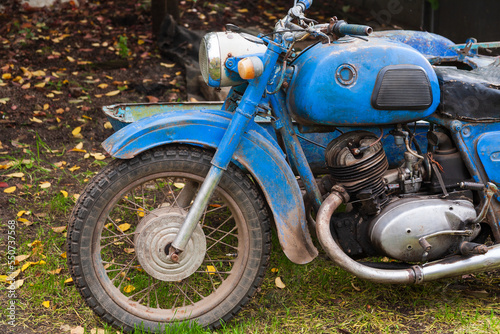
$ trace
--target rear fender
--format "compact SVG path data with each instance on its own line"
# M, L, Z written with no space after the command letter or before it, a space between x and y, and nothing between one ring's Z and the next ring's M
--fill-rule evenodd
M252 176L262 190L274 217L276 224L280 243L287 257L294 263L303 264L310 262L317 256L318 252L312 242L307 226L302 195L294 175L277 143L266 131L254 122L251 122L233 156L233 160L243 166ZM102 144L105 150L115 158L124 159L130 159L142 152L158 146L175 143L195 144L217 149L231 119L231 113L218 110L197 110L189 111L170 112L166 114L159 114L142 119L127 126L115 133Z

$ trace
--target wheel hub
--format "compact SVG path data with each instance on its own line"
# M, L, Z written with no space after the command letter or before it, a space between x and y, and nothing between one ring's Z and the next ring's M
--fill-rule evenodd
M188 277L196 271L202 263L206 252L206 242L204 233L200 225L198 224L191 237L184 251L178 255L177 261L173 261L169 252L170 247L186 217L187 213L183 210L179 208L160 208L150 212L147 216L143 218L136 229L135 244L135 249L138 260L141 266L148 274L157 279L164 281L178 281Z

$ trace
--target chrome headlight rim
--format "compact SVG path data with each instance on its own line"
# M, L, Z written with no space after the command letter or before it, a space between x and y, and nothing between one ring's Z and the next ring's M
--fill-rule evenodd
M216 87L220 87L221 81L221 56L220 45L218 36L216 32L212 32L205 35L202 40L199 53L199 57L200 69L204 80L209 86Z

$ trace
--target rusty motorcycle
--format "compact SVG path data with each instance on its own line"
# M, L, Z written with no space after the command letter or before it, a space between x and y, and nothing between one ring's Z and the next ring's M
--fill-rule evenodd
M304 15L313 0L298 0L270 34L252 35L230 25L226 31L206 34L200 46L200 65L203 78L210 87L233 87L224 103L119 104L103 108L118 131L102 144L108 153L116 159L96 175L81 194L70 218L68 238L68 264L76 286L88 305L107 322L130 331L136 327L157 330L176 321L196 321L202 326L215 327L232 318L257 291L265 272L271 249L271 224L275 224L277 237L286 256L294 263L306 264L319 255L312 233L334 264L361 278L380 283L415 284L463 274L500 268L500 200L498 188L500 173L500 59L478 55L478 47L499 47L499 42L455 44L441 36L425 32L407 31L373 32L369 26L353 25L334 18L327 24L318 24ZM295 43L310 36L317 41L298 53ZM358 262L361 258L389 257L392 262Z

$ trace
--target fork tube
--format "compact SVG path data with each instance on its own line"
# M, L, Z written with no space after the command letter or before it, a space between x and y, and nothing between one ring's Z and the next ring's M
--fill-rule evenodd
M274 72L275 66L282 49L277 45L271 42L264 56L264 71L261 76L256 78L251 81L238 106L211 162L212 166L202 184L190 210L175 239L172 243L172 247L178 251L183 251L190 239L192 234L198 223L208 202L230 162L233 155L237 148L249 122L256 114L257 107L261 100L269 79Z
M277 119L281 121L279 130L283 138L287 153L291 158L304 184L307 193L316 212L322 204L322 197L314 176L309 166L309 164L294 130L291 119L284 104L284 97L282 91L269 97L273 110Z

